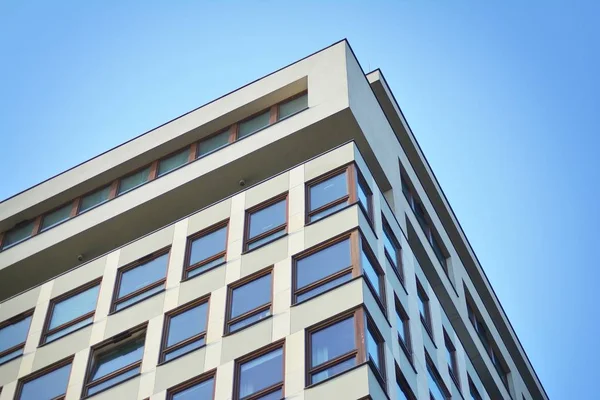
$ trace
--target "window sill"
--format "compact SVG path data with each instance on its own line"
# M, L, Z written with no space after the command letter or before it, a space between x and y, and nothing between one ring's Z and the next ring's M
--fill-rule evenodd
M46 341L42 343L37 348L41 348L53 343L54 343L75 333L92 325L93 325L93 318L92 321L62 336L50 341Z
M310 221L308 221L308 214L305 218L305 227L308 226L315 224L328 218L331 216L335 215L342 212L355 205L356 203L357 202L349 204L339 209L334 211L330 214L328 214L321 218L316 220Z
M249 328L269 320L273 318L273 315L271 311L271 314L268 316L259 320L253 322L239 329L232 332L228 332L228 331L224 332L223 337L222 335L223 338L235 335Z
M192 276L190 276L184 277L181 281L181 283L192 280L193 279L203 275L220 267L226 264L227 264L227 260L226 260L221 263L213 266L212 267ZM197 268L192 268L191 270L187 271L189 276L189 273L194 271L196 269L201 268L201 266ZM184 273L186 272L185 270Z
M341 372L324 379L316 383L312 383L305 386L305 390L311 389L325 383L343 375L359 368L367 364L367 362L363 362ZM309 376L307 376L308 380Z
M206 347L206 343L201 346L193 349L189 351L178 355L168 360L164 360L157 363L157 366L161 366L167 364L192 353L205 348ZM165 354L161 354L161 358L165 356Z
M362 277L364 276L360 275L359 276L351 278L351 279L337 286L332 287L314 296L304 300L300 301L295 301L294 297L294 293L292 293L292 302L291 307L293 307L298 306L317 298L325 294L330 292L359 279L364 278Z
M288 237L287 228L286 226L286 233L271 240L251 249L249 249L242 251L241 255L243 255L248 254L264 247L268 245L281 239L286 238Z
M114 310L108 313L108 316L111 316L128 309L142 302L152 298L165 292L167 290L163 287L161 290L155 293L150 296L146 297L128 305L118 310Z

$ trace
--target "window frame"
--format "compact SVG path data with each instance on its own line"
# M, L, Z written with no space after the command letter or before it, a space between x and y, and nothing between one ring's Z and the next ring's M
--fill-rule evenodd
M443 392L444 400L451 400L452 396L450 391L446 385L438 371L436 366L429 354L425 350L425 356L426 366L425 364L427 374L431 376L437 385L439 389ZM432 394L428 383L428 390L431 400L435 400Z
M159 360L158 365L162 365L206 346L206 338L207 333L210 307L210 293L197 299L191 301L165 313L160 347ZM168 347L167 346L170 329L171 319L188 311L196 307L204 305L205 303L207 305L206 318L206 326L204 331L200 332ZM205 339L205 343L199 347L174 357L170 360L166 360L167 354L185 347L203 339Z
M58 396L53 398L52 400L65 400L67 392L69 386L69 382L73 373L73 366L74 354L64 359L58 361L52 364L30 374L24 377L19 379L15 391L14 400L20 400L21 398L23 389L26 384L35 380L43 376L51 373L67 365L71 364L71 369L66 384L65 391L64 395ZM0 387L0 392L2 391Z
M402 322L402 326L401 329L403 330L406 340L403 340L398 331L397 334L400 347L407 357L412 365L413 361L412 340L410 330L410 318L401 303L397 296L394 296L395 300L395 311L397 315Z
M307 224L317 222L350 206L357 202L357 192L354 187L355 181L353 178L354 174L354 163L350 163L319 176L305 183L305 223ZM346 183L348 190L347 194L337 199L331 201L313 210L311 209L310 196L312 187L345 173L346 175ZM348 203L344 207L316 220L310 220L315 215L344 203Z
M29 326L25 335L24 341L12 347L0 352L0 357L3 357L12 353L19 350L23 349L24 350L30 330L31 330L31 325L33 318L34 308L21 313L14 316L4 321L0 322L0 330L17 323L22 321L27 318L31 317L32 319L29 324ZM19 354L19 355L4 361L0 362L0 366L10 362L23 356L23 353Z
M360 241L359 254L359 270L371 292L386 318L387 318L386 283L385 271L379 264L377 257L369 245L364 235L359 234ZM370 281L368 277L364 272L361 255L364 252L374 270L378 277L379 295L377 293L374 287L375 283Z
M144 166L118 178L118 182L116 185L115 197L121 196L126 194L150 182L156 178L158 163L153 162ZM146 169L148 169L148 179L144 182L127 190L120 192L122 183L123 180L132 176Z
M15 246L27 240L36 234L36 230L39 225L39 219L40 217L36 217L38 218L22 221L16 224L9 229L0 233L0 252L6 250ZM5 245L6 241L6 238L10 232L14 229L19 229L30 224L32 225L29 235L8 245Z
M402 260L403 252L400 242L396 237L390 225L385 217L382 212L382 227L383 239L385 242L386 238L391 243L395 250L396 254L396 261L392 256L387 250L387 249L384 243L384 250L385 256L390 263L393 271L396 275L403 287L405 284L405 280L403 264Z
M417 277L416 281L418 301L423 302L424 305L425 315L422 315L419 307L419 314L422 324L432 340L435 345L435 341L433 333L433 327L431 315L431 308L430 299L427 293Z
M184 267L182 273L182 281L188 280L201 275L219 267L227 263L228 240L229 234L229 218L201 230L187 237L184 263ZM190 264L191 259L192 245L193 242L214 233L222 228L226 228L225 239L225 248L224 250L196 263ZM223 262L215 265L208 269L190 277L189 273L222 257L224 258Z
M285 339L283 339L253 351L236 359L234 363L234 374L232 400L255 400L279 390L285 395L285 364L286 358L285 343ZM280 383L274 384L257 392L242 398L240 398L241 381L241 368L243 364L252 361L278 349L282 349L282 375L283 379Z
M161 293L164 289L148 297L143 298L122 308L117 310L117 305L139 295L162 285L166 286L166 282L168 275L168 267L170 260L170 255L171 247L170 245L154 252L122 267L117 270L116 278L111 301L110 311L109 315L119 312ZM118 296L122 282L122 278L124 273L148 263L166 254L168 254L167 261L167 265L165 271L165 277L127 294L120 298Z
M269 267L244 277L234 282L227 286L226 308L225 313L224 336L232 335L273 317L274 278L274 266L269 266ZM233 318L231 317L233 302L233 294L235 290L244 286L254 281L267 276L271 274L270 302L260 305ZM270 311L270 315L266 317L250 323L234 331L231 331L231 326L251 317L266 311Z
M216 369L213 369L202 374L198 376L194 377L167 389L166 400L173 400L176 395L186 390L209 380L213 379L213 390L212 399L214 399L216 391Z
M48 341L48 336L52 335L79 323L89 318L94 316L97 308L97 304L99 297L102 277L100 277L83 285L58 296L51 300L47 311L40 341L40 346L53 342L69 335L93 324L93 320L89 323L78 328L60 337L50 341ZM90 312L81 315L52 329L49 329L54 313L55 306L63 301L75 296L95 287L98 286L98 294L96 298L96 307Z
M276 118L275 122L279 122L287 119L309 108L308 103L308 90L303 90L303 91L285 99L282 101L276 104L277 110ZM304 108L298 110L282 118L280 118L280 106L301 97L305 95L306 95L307 97L307 106Z
M273 124L277 122L278 108L277 104L264 108L257 112L235 123L235 140L233 141L238 141L244 139L253 135L269 127ZM269 113L269 122L264 126L248 133L242 137L239 136L240 131L240 127L242 124L251 120L266 113Z
M246 253L258 249L284 237L288 235L289 215L289 193L287 191L245 210L244 233L244 239L243 252ZM250 238L250 227L252 214L253 214L280 202L285 202L285 222L267 231ZM280 232L284 232L284 234L276 237L268 241L250 249L249 246L254 243L275 234Z
M446 330L443 328L444 342L446 352L450 355L451 364L447 364L449 374L451 378L454 382L459 390L460 391L462 390L459 377L458 370L457 352L455 347Z
M34 225L32 236L45 232L69 220L75 216L79 205L79 201L72 200L62 204L46 212L41 215L39 220ZM69 207L70 205L70 211L69 216L53 224L43 228L44 221L47 216L61 209Z
M198 160L224 148L233 143L237 140L236 135L236 127L237 123L229 126L214 133L212 133L205 137L199 140L195 144L196 148L194 160ZM228 137L227 143L204 154L200 154L200 144L225 133L227 133Z
M76 203L74 206L75 210L75 214L71 213L71 218L81 214L85 213L94 209L108 202L116 197L119 184L120 178L110 183L103 185L85 193L77 198L75 201ZM86 197L100 191L101 191L107 188L109 189L108 197L103 201L92 206L84 210L81 209L82 200Z
M185 166L195 159L196 150L195 146L195 142L191 144L178 149L166 155L161 157L156 160L156 169L154 179L167 175L172 172L181 168ZM186 162L160 174L160 163L179 154L187 151L187 158Z

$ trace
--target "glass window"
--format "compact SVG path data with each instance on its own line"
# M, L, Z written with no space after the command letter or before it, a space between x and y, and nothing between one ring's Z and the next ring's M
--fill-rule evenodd
M36 378L29 380L25 380L22 384L19 397L18 395L18 400L53 400L61 398L66 394L71 368L71 362L69 362L51 370Z
M274 350L245 362L239 364L237 371L239 378L239 388L238 399L245 399L249 397L264 399L279 399L283 398L283 371L284 365L283 348L278 348Z
M161 355L161 361L168 361L190 352L204 346L205 342L207 320L208 302L203 299L200 303L196 302L182 307L166 315L165 320L165 328L166 332Z
M324 180L319 179L314 183L308 185L308 218L309 222L315 221L333 213L349 204L348 175L347 168L341 172Z
M227 224L219 224L190 238L188 242L189 254L184 273L184 278L189 278L200 274L225 263L226 259L227 231L228 231Z
M371 203L372 193L364 179L360 173L361 172L357 172L358 177L357 180L357 198L359 203L362 207L366 213L370 220L372 217L372 210Z
M240 139L249 135L269 125L270 117L270 110L268 110L250 119L244 121L239 124L238 137L236 138Z
M189 156L189 147L172 155L166 157L160 160L158 164L158 168L157 177L161 176L187 163Z
M118 194L119 195L123 194L131 190L140 186L148 181L149 181L151 167L147 165L147 167L125 177L121 179L119 183Z
M248 211L248 221L246 245L246 249L250 250L275 240L287 234L287 196L282 199L270 200L263 205L259 205L256 209L252 209Z
M128 338L99 348L92 351L91 360L91 369L84 390L84 395L92 395L122 382L140 373L145 340L145 331L141 331L134 334Z
M469 384L469 388L471 399L472 400L483 400L483 399L476 387L472 381L470 377L468 377Z
M46 230L68 219L69 219L72 208L72 203L69 203L55 210L50 212L43 217L41 226L40 231Z
M109 199L111 188L111 186L107 186L103 188L87 195L81 198L78 212L81 213L105 202Z
M430 335L432 334L431 325L430 310L429 299L419 281L417 279L417 286L418 302L420 315L422 322Z
M396 394L397 392L396 400L416 400L416 398L410 389L408 384L405 378L400 371L396 364Z
M402 283L403 283L403 273L401 265L401 249L399 244L396 238L388 224L384 218L383 221L383 230L384 248L386 257Z
M429 357L428 355L427 358L428 384L429 388L430 396L432 400L443 400L451 398L445 394L448 392L443 385L440 378L438 373Z
M226 145L229 143L229 138L230 134L229 130L227 130L202 140L198 144L197 158L201 157Z
M504 384L508 387L508 374L505 369L503 363L500 359L495 349L491 353L491 357L493 365L494 365L496 370L500 376Z
M2 243L2 249L5 249L22 241L28 238L32 235L34 226L34 221L30 221L23 223L19 224L10 230L5 232L4 237Z
M446 331L444 329L444 339L446 351L446 359L449 373L452 379L454 379L456 384L458 385L458 373L456 369L457 364L456 361L456 351L454 346Z
M210 378L191 385L191 386L187 383L183 389L174 391L169 393L166 399L173 400L212 400L214 391L214 377L210 377Z
M375 332L373 327L367 324L366 341L367 352L370 360L374 363L378 370L381 372L383 371L382 366L382 360L380 355L381 351L381 340Z
M374 290L376 296L383 302L385 299L383 295L383 287L384 283L383 279L382 274L378 266L376 268L376 262L375 258L372 254L371 250L367 246L363 240L362 244L361 257L361 265L363 273L366 278L370 288Z
M100 283L96 281L90 285L79 288L73 293L68 294L52 301L50 305L49 318L43 337L43 344L55 340L79 329L92 323L94 315L99 291Z
M444 270L447 271L446 257L444 253L444 252L440 246L438 241L434 235L432 233L430 244L431 243L432 247L437 259L438 259Z
M411 352L410 333L409 320L408 316L402 307L399 300L396 297L395 301L396 305L396 320L398 337L400 344L400 346L410 360L411 358Z
M290 100L283 103L279 105L279 112L278 119L281 120L307 108L308 108L308 97L307 93Z
M18 357L22 355L30 326L32 316L32 312L29 312L19 317L0 324L0 365Z
M143 300L163 290L165 285L168 259L169 253L163 253L149 260L144 259L129 266L124 267L119 271L117 280L118 288L117 295L113 307L114 312L120 310L128 306Z
M316 383L342 372L356 365L357 351L355 337L355 317L352 316L348 318L322 329L311 333L310 344L311 344L310 355L310 363L309 367L311 383ZM331 360L339 361L331 364ZM323 365L325 368L318 368Z
M229 288L229 294L228 299L229 303L227 323L227 332L232 333L261 320L271 315L272 287L272 278L270 270L267 274L261 273L261 276L248 278L244 279L242 284L235 284ZM252 279L247 282L247 279Z

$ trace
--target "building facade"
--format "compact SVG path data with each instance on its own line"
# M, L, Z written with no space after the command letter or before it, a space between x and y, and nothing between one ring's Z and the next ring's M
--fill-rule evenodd
M222 97L0 203L0 400L23 399L265 399L544 399L548 398L379 69L365 75L346 41L342 41Z

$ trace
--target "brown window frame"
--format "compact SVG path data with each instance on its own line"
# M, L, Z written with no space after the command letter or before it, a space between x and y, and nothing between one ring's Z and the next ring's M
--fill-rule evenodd
M67 365L71 364L71 369L66 384L65 390L65 394L60 396L55 397L51 400L64 400L69 387L69 382L73 373L73 368L72 364L74 359L74 354L68 357L43 368L28 375L24 377L19 379L17 385L15 392L14 399L16 400L20 400L22 393L25 384L33 381L43 376L53 372ZM1 394L1 388L0 389Z
M139 334L144 337L144 351L146 348L147 322L144 323L112 337L97 344L90 349L82 390L81 399L91 397L124 383L129 380L141 375L141 368L143 360L143 353L140 360L132 363L90 382L96 356L111 352L119 347L118 343L125 343L133 336ZM104 388L92 394L88 393L89 389L135 369L140 367L140 373L127 378L112 385ZM103 348L109 348L107 351L102 351ZM111 344L116 346L111 348Z
M159 291L153 295L141 299L118 310L116 308L118 304L126 301L139 295L162 285L166 286L166 282L168 275L168 267L170 259L170 255L171 245L141 258L118 269L117 273L115 286L113 292L110 310L110 314L116 313L148 299L160 293ZM120 298L118 296L122 280L122 277L124 273L136 268L164 255L169 254L167 258L167 266L165 272L165 277L155 282L149 284L132 292L127 294Z
M103 185L92 190L78 197L74 206L75 210L75 215L72 213L71 217L85 213L94 209L108 202L116 197L116 195L120 179L118 179L108 184ZM106 189L109 188L109 194L107 199L85 210L81 210L81 203L84 198L99 191Z
M308 103L308 92L309 91L305 90L297 94L287 98L284 100L276 104L277 109L277 113L275 118L275 122L279 122L292 117L309 108ZM307 97L307 106L285 117L281 118L280 117L280 107L285 104L296 99L301 97L303 96L306 95Z
M396 385L403 393L409 400L417 400L416 396L415 396L399 366L396 362L395 364L395 369Z
M77 329L51 341L48 341L48 336L52 335L79 323L95 315L99 296L102 277L100 277L81 286L65 293L51 300L45 320L40 341L40 345L53 342L69 335L94 323L93 320L89 323ZM98 295L96 299L96 307L91 311L81 315L52 329L49 328L53 315L55 306L61 302L95 287L99 287Z
M48 211L41 215L36 223L34 227L33 235L36 235L40 233L45 232L71 219L74 215L73 216L74 211L73 210L77 208L79 203L80 202L72 200L62 204ZM44 219L49 215L59 210L70 206L71 210L69 216L64 219L49 226L45 228L43 228Z
M451 378L454 382L460 392L461 390L461 386L459 377L458 372L458 365L456 352L456 348L453 343L445 329L443 329L444 340L445 350L450 356L451 363L447 365L449 374Z
M153 162L144 166L133 171L127 174L120 177L117 181L115 193L115 197L121 196L126 194L154 180L156 176L158 163ZM148 176L148 180L134 187L120 193L121 185L123 180L132 176L148 168L149 169Z
M35 235L36 228L39 226L41 216L35 219L31 219L19 222L9 229L1 233L0 234L0 252L6 250L15 246L30 238ZM13 229L17 229L24 226L28 225L32 224L31 230L28 236L13 243L7 246L5 245L6 237Z
M225 318L224 335L229 335L237 333L272 317L273 313L274 281L274 266L269 266L269 267L242 278L235 282L227 286L226 309ZM270 302L261 305L238 316L233 318L231 317L233 302L233 294L235 290L244 286L254 281L267 276L267 275L271 275L271 283ZM234 331L231 331L231 326L256 315L269 310L270 315L266 317L250 323Z
M399 333L397 333L400 347L407 357L412 364L413 360L412 343L410 328L410 319L407 313L401 303L399 299L395 296L395 311L397 315L402 322L402 327L398 327L397 329L402 329L406 340L403 340Z
M0 357L3 357L12 353L19 350L24 349L31 328L31 324L33 319L33 314L35 309L31 309L26 311L12 317L0 323L0 330L8 326L13 325L27 318L32 317L32 319L29 324L29 326L25 335L24 341L12 347L0 352ZM19 354L19 355L0 363L1 366L16 359L23 356L23 353Z
M190 279L203 274L227 263L228 238L229 236L229 218L216 224L212 225L193 234L187 237L186 249L184 266L182 276L183 281ZM192 247L192 243L197 240L207 236L223 228L226 227L226 233L225 248L224 250L196 263L190 265ZM215 265L210 268L191 277L189 276L190 272L200 268L220 258L224 258L223 262Z
M250 208L245 211L244 232L244 244L243 248L245 253L258 249L286 236L288 232L289 216L289 193L285 192L269 199L257 205ZM252 214L262 210L280 202L285 202L285 223L279 225L267 231L250 238L250 227ZM284 232L284 234L276 237L268 241L250 249L249 246L254 243L275 234L280 232Z
M285 339L283 339L258 349L235 360L234 367L234 377L232 399L235 400L255 400L274 392L281 390L285 397L285 362L286 358L285 345ZM242 365L278 349L282 349L282 375L283 379L280 383L274 384L269 387L265 388L246 397L240 398L241 370Z
M404 269L402 260L402 256L403 252L400 243L397 239L387 220L382 213L382 228L384 239L387 238L395 249L396 253L395 261L384 245L384 252L387 259L390 263L393 271L396 275L403 286L405 285Z
M431 314L431 306L429 296L420 282L418 278L416 280L418 301L424 302L425 315L422 315L419 308L419 313L422 324L425 328L431 339L435 343L433 332L433 328Z
M209 380L213 379L213 392L212 399L214 399L216 390L216 369L212 369L214 370L209 371L185 381L172 387L167 390L166 400L173 400L176 395L186 390Z
M169 362L188 354L193 351L197 350L206 346L206 336L207 332L210 306L210 294L208 294L178 307L166 313L165 312L159 357L159 365ZM207 305L206 320L206 329L201 332L172 345L167 348L167 341L169 333L171 320L174 317L183 314L189 310L205 304ZM205 344L201 345L201 346L179 355L167 361L166 358L167 354L185 347L203 339L205 340Z

